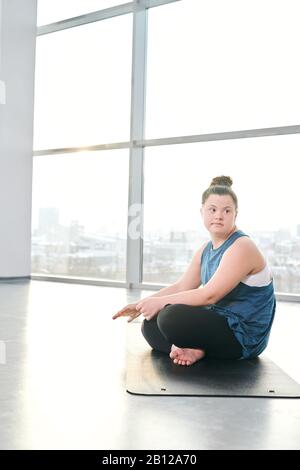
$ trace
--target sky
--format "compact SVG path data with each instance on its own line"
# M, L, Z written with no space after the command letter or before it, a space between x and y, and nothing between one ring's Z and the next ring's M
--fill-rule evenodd
M300 35L298 24L300 5L296 0L212 1L184 0L149 10L146 104L146 138L154 138L300 124L300 68L297 60ZM294 229L300 222L298 207L298 182L300 147L300 135L282 136L186 144L148 148L145 152L145 228L154 231L167 227L178 230L198 230L201 195L213 177L222 174L231 175L239 201L238 225L245 229L259 230ZM35 149L91 145L129 140L130 124L131 50L132 15L119 17L39 37L37 43L36 87L35 98ZM59 207L63 224L75 218L91 229L105 227L122 231L127 219L128 150L115 150L111 152L82 153L75 156L34 157L34 188L33 221L36 226L39 207ZM84 2L39 0L39 25L83 13L83 3L87 12L122 2L103 0Z

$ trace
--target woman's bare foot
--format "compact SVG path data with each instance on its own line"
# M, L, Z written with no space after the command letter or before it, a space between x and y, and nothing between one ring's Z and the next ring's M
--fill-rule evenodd
M187 365L187 366L191 365L205 356L205 351L200 349L180 348L174 345L172 345L170 354L169 355L175 364L183 365Z

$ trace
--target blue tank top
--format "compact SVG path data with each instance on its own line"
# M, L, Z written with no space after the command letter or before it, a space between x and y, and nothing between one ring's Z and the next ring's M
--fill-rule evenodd
M242 347L244 359L258 356L266 347L267 345L276 307L276 302L274 292L273 279L267 286L257 287L253 286L249 286L241 282L231 291L227 294L215 304L207 307L226 317L228 324ZM206 246L202 254L201 261L201 276L202 284L205 285L213 275L217 269L224 253L234 242L238 238L242 236L249 236L240 230L236 230L219 248L214 249L211 240Z

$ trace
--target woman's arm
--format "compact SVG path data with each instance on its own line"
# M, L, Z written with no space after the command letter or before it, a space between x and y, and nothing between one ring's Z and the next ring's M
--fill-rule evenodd
M258 249L252 240L245 237L241 237L226 250L215 273L203 288L191 290L167 296L165 299L167 303L183 303L189 305L207 305L216 303L237 286L241 280L247 276L256 267Z
M130 322L144 311L137 307L145 302L152 305L151 312L156 312L169 302L164 302L165 299L184 291L198 287L201 283L200 272L200 267L202 252L206 245L206 242L194 255L190 264L185 272L178 281L171 285L162 289L151 295L142 299L138 303L129 304L114 314L112 318L114 319L125 316L130 317L128 321Z
M146 300L146 298L159 297L166 296L178 293L179 291L180 293L180 287L177 281L175 283L169 286L165 287L161 289L157 292L149 296L145 297Z
M168 304L184 304L194 306L208 305L216 303L234 288L246 276L255 268L257 260L257 248L253 242L245 237L241 237L232 245L226 250L216 271L209 281L202 288L189 290L169 295L164 296L159 299L147 299L140 301L137 305L137 310L143 313L146 319L150 319L162 308Z
M209 296L209 291L203 287L204 288L190 290L168 295L163 298L165 304L182 304L194 306L202 306L209 305L215 303L214 298Z

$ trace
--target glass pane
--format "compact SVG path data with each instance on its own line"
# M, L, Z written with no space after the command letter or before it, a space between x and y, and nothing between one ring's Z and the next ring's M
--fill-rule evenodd
M130 118L131 60L132 25L132 14L82 26L39 37L37 43L35 93L35 116L34 149L81 146L129 140Z
M239 200L239 210L237 218L237 227L252 236L270 263L275 279L275 288L277 292L300 293L300 232L298 163L300 150L300 135L270 137L210 142L172 146L154 147L147 149L145 163L145 202L144 269L143 282L171 283L176 281L190 263L193 253L201 244L209 239L209 234L203 226L200 211L202 194L209 185L213 177L224 174L233 177L233 188Z
M256 0L202 0L184 0L149 10L149 44L147 71L147 107L146 136L150 138L277 126L300 124L300 94L299 90L300 74L299 62L296 58L299 54L300 30L299 25L300 3L296 0L266 1Z
M63 20L72 17L80 16L80 15L122 4L127 3L129 0L38 0L37 25L39 26Z
M125 281L126 275L126 244L128 192L128 150L113 150L108 151L52 156L34 157L32 231L32 273Z

